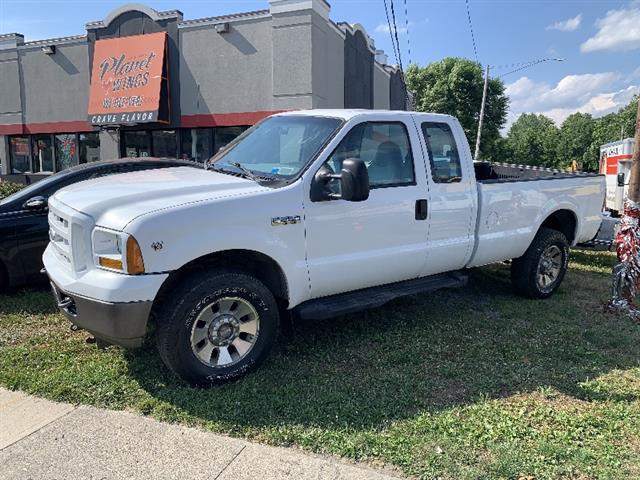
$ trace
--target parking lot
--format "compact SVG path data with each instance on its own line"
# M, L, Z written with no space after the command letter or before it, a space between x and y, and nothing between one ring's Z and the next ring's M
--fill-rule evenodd
M606 312L613 254L575 251L565 283L550 300L528 301L512 295L505 264L473 271L467 288L397 300L379 309L322 322L296 325L292 334L284 337L264 367L240 381L207 390L191 388L173 377L159 361L152 338L140 351L126 351L113 347L101 352L86 341L87 333L70 331L68 323L55 310L48 290L19 290L0 297L0 385L51 399L112 409L124 409L163 420L277 445L296 446L311 451L338 455L375 466L384 463L407 475L429 478L634 478L640 475L640 329L629 319Z

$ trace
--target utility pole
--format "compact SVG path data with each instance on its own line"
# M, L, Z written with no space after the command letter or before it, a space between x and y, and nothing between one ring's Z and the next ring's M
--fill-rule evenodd
M628 198L635 203L640 202L640 100L639 98L637 114L635 134L634 151L631 164L628 194Z
M474 156L474 161L479 160L480 148L481 136L484 119L484 115L487 93L488 87L489 71L490 67L487 63L485 74L483 92L480 112L476 143L475 147Z
M617 256L619 262L613 269L612 299L610 305L613 309L626 312L633 319L640 321L640 309L636 306L634 301L640 284L640 141L640 99L639 99L636 119L635 132L634 152L631 162L628 195L624 205L624 211L615 240Z
M484 113L486 104L488 88L490 65L486 64L483 92L478 128L474 156L474 161L479 161L481 136L484 120ZM505 76L531 67L543 62L552 61L563 62L565 58L545 58L529 62L524 62L524 65L516 69L501 75L500 78ZM501 66L494 66L494 70L497 68L501 68Z

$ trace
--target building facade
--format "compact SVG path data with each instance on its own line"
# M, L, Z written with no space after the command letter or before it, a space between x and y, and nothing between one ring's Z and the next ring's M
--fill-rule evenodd
M0 173L5 178L27 182L34 176L53 173L80 163L129 156L180 157L203 161L249 126L274 112L313 108L356 108L407 109L400 70L387 64L384 53L376 50L372 40L359 24L335 23L329 18L330 6L323 0L269 0L269 9L186 21L179 10L159 12L141 5L125 5L115 10L103 20L87 23L85 35L27 42L20 33L0 34ZM157 48L149 53L140 49L157 41Z

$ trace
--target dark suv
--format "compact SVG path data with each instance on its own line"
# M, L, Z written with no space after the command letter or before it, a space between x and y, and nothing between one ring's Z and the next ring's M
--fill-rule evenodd
M84 164L63 171L31 185L0 201L0 290L9 286L22 285L46 279L40 273L42 267L42 256L49 240L47 199L58 190L73 183L107 175L153 169L183 166L191 166L197 168L203 168L201 164L185 160L148 158L132 159L122 159Z

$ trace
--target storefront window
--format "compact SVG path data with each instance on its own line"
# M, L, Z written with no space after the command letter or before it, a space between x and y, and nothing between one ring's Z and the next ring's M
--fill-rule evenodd
M12 173L25 173L30 171L30 163L28 137L10 137L10 152L11 162L10 164Z
M90 133L79 133L79 164L98 161L100 158L100 142L99 133L95 132Z
M181 155L183 159L197 161L201 163L210 158L213 154L211 146L211 129L207 128L195 128L191 129L185 129L181 131Z
M77 153L77 145L76 134L57 134L55 137L56 159L56 171L60 171L71 167L78 164Z
M49 134L44 134L40 135L32 135L32 150L33 158L32 173L43 172L53 172L53 151L52 136Z
M235 127L220 127L214 129L214 153L217 153L218 150L229 143L246 130L249 127L243 126L239 126Z
M151 156L151 151L150 138L147 131L125 131L123 134L123 152L126 157L147 157Z
M177 145L176 130L154 130L152 133L153 156L158 157L177 158Z

